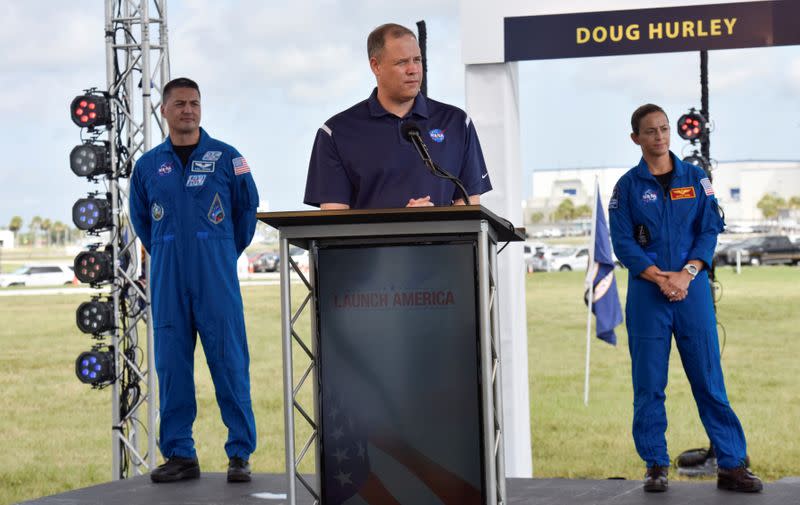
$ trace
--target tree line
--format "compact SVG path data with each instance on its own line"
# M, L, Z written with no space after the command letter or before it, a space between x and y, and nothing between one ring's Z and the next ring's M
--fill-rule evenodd
M44 246L46 247L58 245L63 246L72 242L83 235L83 232L74 227L64 223L59 220L54 221L48 218L43 218L39 216L34 216L28 224L28 232L21 232L25 223L21 216L13 216L8 225L8 229L13 232L15 239L15 243L22 245L32 245L36 247Z
M800 209L800 196L793 196L787 200L775 194L765 194L757 204L757 208L760 209L765 219L773 219L778 217L781 211L792 210L796 210Z
M538 223L542 222L549 217L549 221L558 222L571 221L584 218L591 218L592 214L592 208L587 204L576 206L570 198L565 198L559 205L548 217L542 212L536 212L532 213L530 219L532 223Z

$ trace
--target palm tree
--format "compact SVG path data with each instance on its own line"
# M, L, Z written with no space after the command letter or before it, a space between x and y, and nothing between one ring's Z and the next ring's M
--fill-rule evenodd
M50 243L50 239L49 232L52 226L52 222L49 218L45 218L40 225L42 231L45 239L45 247L49 247Z
M13 231L15 243L17 242L17 235L18 231L22 228L23 222L22 217L18 216L12 216L9 226L9 230Z
M57 219L52 226L52 230L56 243L62 246L66 245L65 244L65 235L66 227L64 223Z
M29 228L31 232L31 237L34 247L38 247L39 243L38 239L39 233L38 233L41 226L42 221L41 217L37 215L33 217L29 225Z

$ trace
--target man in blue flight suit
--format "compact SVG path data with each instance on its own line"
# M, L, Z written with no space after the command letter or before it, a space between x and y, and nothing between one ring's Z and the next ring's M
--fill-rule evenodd
M422 74L421 52L414 32L395 23L378 26L368 37L367 50L371 69L376 78L377 86L369 98L332 117L318 130L309 165L304 202L322 209L383 208L418 206L480 204L480 194L490 191L491 185L474 125L465 112L453 106L429 99L420 93ZM401 128L407 121L418 124L434 162L462 180L470 202L465 202L453 183L436 177L428 172L413 145L402 137Z
M626 316L634 393L633 438L640 457L647 463L644 491L667 491L667 471L670 465L665 435L667 420L664 404L671 340L673 334L704 426L718 454L718 488L735 491L756 492L762 490L762 482L745 467L746 443L741 424L729 404L723 378L713 302L706 269L711 265L717 237L724 227L711 182L700 168L682 161L669 151L670 127L666 113L655 104L640 106L633 114L631 139L642 149L642 161L618 180L609 204L611 235L616 255L629 270Z
M192 427L197 411L193 376L196 338L199 332L215 388L217 401L229 435L225 447L229 459L228 482L250 481L249 455L256 449L256 430L250 395L249 357L236 262L254 235L259 198L248 164L235 148L212 138L200 126L201 111L199 86L191 79L178 78L165 85L161 112L169 126L169 137L160 145L144 154L137 162L131 179L130 214L135 231L151 256L150 275L155 336L155 360L159 383L160 422L159 445L166 462L150 473L153 482L167 482L199 477L200 470L192 436Z

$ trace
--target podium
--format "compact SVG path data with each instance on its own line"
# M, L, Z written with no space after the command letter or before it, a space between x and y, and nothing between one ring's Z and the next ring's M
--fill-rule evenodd
M286 466L289 504L298 504L298 492L307 493L313 502L325 505L356 502L413 504L446 503L493 505L506 503L497 286L498 243L523 240L525 236L508 222L480 206L391 209L280 212L260 213L257 218L280 231L280 273ZM289 256L291 245L308 250L308 265ZM300 472L302 463L314 456L315 476ZM311 321L306 329L302 315ZM300 286L300 297L291 291Z

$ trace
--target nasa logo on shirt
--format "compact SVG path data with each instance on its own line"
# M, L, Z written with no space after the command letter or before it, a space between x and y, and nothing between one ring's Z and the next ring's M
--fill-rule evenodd
M445 135L443 130L437 129L433 129L429 131L429 135L434 142L440 143L444 141L445 139Z
M161 176L165 176L169 174L173 171L173 166L172 162L166 162L162 163L158 170L158 175Z
M650 189L648 189L643 193L642 197L642 201L645 203L652 203L656 202L658 198L657 194L654 190Z

